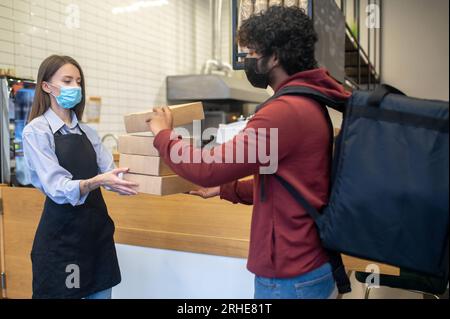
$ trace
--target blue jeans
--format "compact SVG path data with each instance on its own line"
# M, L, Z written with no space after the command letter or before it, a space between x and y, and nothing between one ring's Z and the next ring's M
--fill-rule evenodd
M104 300L111 299L112 297L112 288L106 290L99 292L98 292L89 296L83 299L90 300Z
M332 297L335 292L336 286L333 276L331 265L328 263L315 270L297 277L285 279L267 278L256 276L255 279L255 299L328 299Z

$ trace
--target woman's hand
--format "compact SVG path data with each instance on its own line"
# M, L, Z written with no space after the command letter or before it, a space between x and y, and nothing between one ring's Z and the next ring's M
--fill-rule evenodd
M160 131L168 129L173 129L173 116L169 107L166 106L162 108L155 108L154 110L154 114L151 119L147 120L149 124L150 129L154 135L155 136L157 136Z
M205 199L207 199L215 197L219 195L220 195L220 186L216 187L208 188L202 188L198 190L194 191L192 191L188 194L201 197Z
M99 175L91 179L82 181L80 184L80 190L82 196L102 186L107 188L112 191L120 194L121 195L137 195L138 193L136 189L139 185L133 182L126 181L120 178L119 175L127 172L130 170L127 168L120 168L118 169L114 169L113 171Z
M137 195L138 193L136 189L139 185L136 183L123 180L119 175L127 172L130 170L127 168L119 168L110 172L100 175L101 181L102 182L101 186L108 187L111 191L116 192L122 195Z

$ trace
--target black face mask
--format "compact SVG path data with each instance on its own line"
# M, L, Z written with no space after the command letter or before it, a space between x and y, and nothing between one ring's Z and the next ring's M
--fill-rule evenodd
M265 58L266 57L263 57L259 58L245 58L244 64L245 66L245 72L247 77L249 81L254 87L259 88L265 89L268 87L269 83L269 77L271 70L264 71L260 71L258 65L258 61Z

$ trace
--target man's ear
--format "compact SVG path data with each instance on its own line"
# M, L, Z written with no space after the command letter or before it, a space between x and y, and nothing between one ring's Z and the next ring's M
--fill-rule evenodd
M273 53L272 57L273 67L277 67L281 65L280 62L279 57L278 59L278 55L277 53Z

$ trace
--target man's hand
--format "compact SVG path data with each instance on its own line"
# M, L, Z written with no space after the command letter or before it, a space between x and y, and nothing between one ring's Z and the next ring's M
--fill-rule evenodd
M216 187L210 188L202 188L198 190L194 191L192 191L188 194L198 196L203 198L206 199L212 198L217 196L220 195L220 186Z
M147 123L149 123L149 127L152 132L156 137L160 131L167 129L173 129L173 116L169 107L166 106L162 108L155 108L154 110L154 114L151 119L147 119Z

